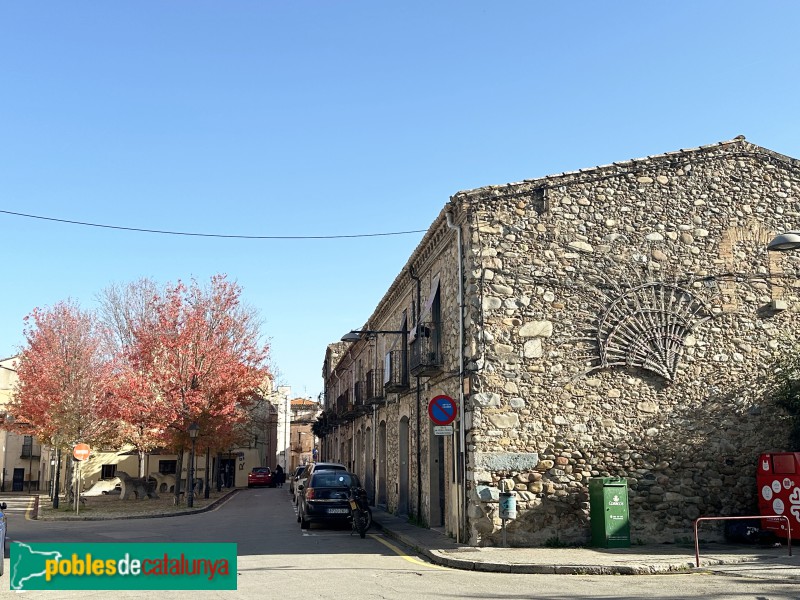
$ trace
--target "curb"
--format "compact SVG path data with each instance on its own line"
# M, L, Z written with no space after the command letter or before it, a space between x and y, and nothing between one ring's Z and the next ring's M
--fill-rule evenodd
M240 489L234 489L224 496L215 500L207 506L195 509L189 509L168 513L162 513L142 514L122 516L86 516L41 517L37 514L34 520L51 522L60 521L94 521L117 520L147 519L152 518L164 518L202 513L213 510L221 506L230 499L239 493Z

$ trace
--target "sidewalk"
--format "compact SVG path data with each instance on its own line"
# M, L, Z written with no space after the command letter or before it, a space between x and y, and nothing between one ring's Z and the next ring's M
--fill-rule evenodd
M436 564L458 569L506 573L545 574L624 575L644 575L673 572L716 572L741 576L800 581L800 548L792 548L793 557L788 556L787 546L767 547L751 545L700 544L700 569L696 568L694 547L667 544L615 549L593 548L559 548L541 547L525 548L473 547L457 543L451 538L435 530L418 527L379 508L373 508L373 524L387 535L412 548Z

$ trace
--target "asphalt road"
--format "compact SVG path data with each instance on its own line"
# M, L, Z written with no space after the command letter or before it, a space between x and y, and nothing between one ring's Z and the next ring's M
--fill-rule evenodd
M375 531L364 540L350 534L349 528L327 529L314 524L306 533L299 528L287 489L245 489L215 511L179 517L132 520L70 522L43 522L12 519L11 539L28 542L235 542L238 546L238 590L221 592L148 592L158 598L241 598L289 600L319 598L423 600L428 599L500 599L545 598L555 600L582 598L617 600L634 598L728 600L797 600L800 594L796 584L742 578L731 575L682 574L650 576L511 575L450 570L429 563ZM82 591L78 592L26 592L26 598L67 599L143 598L143 592ZM0 597L8 597L8 560Z

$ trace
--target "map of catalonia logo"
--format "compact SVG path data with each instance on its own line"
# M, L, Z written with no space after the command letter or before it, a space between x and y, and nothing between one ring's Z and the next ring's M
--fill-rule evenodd
M15 542L10 547L10 589L15 591L32 590L237 590L237 546L231 543L162 544L150 543L42 543L30 544Z

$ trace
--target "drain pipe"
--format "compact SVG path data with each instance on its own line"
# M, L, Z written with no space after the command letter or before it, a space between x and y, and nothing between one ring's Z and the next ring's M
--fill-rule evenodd
M421 504L422 500L421 477L421 399L421 389L420 376L416 375L416 397L417 401L416 416L416 443L417 473L417 522L420 523L422 514ZM409 274L415 281L417 285L416 302L416 309L417 313L416 317L418 333L420 325L419 320L422 317L420 304L421 298L421 279L414 274L413 266L409 268Z
M463 274L462 239L461 226L454 224L452 212L446 211L447 226L456 232L457 240L458 264L458 295L459 317L459 388L458 411L458 452L454 454L454 471L457 475L457 480L460 480L460 496L457 503L458 515L458 524L456 534L456 541L460 544L462 527L466 533L465 511L466 503L465 421L464 406L464 379L465 375L464 358L464 297Z

